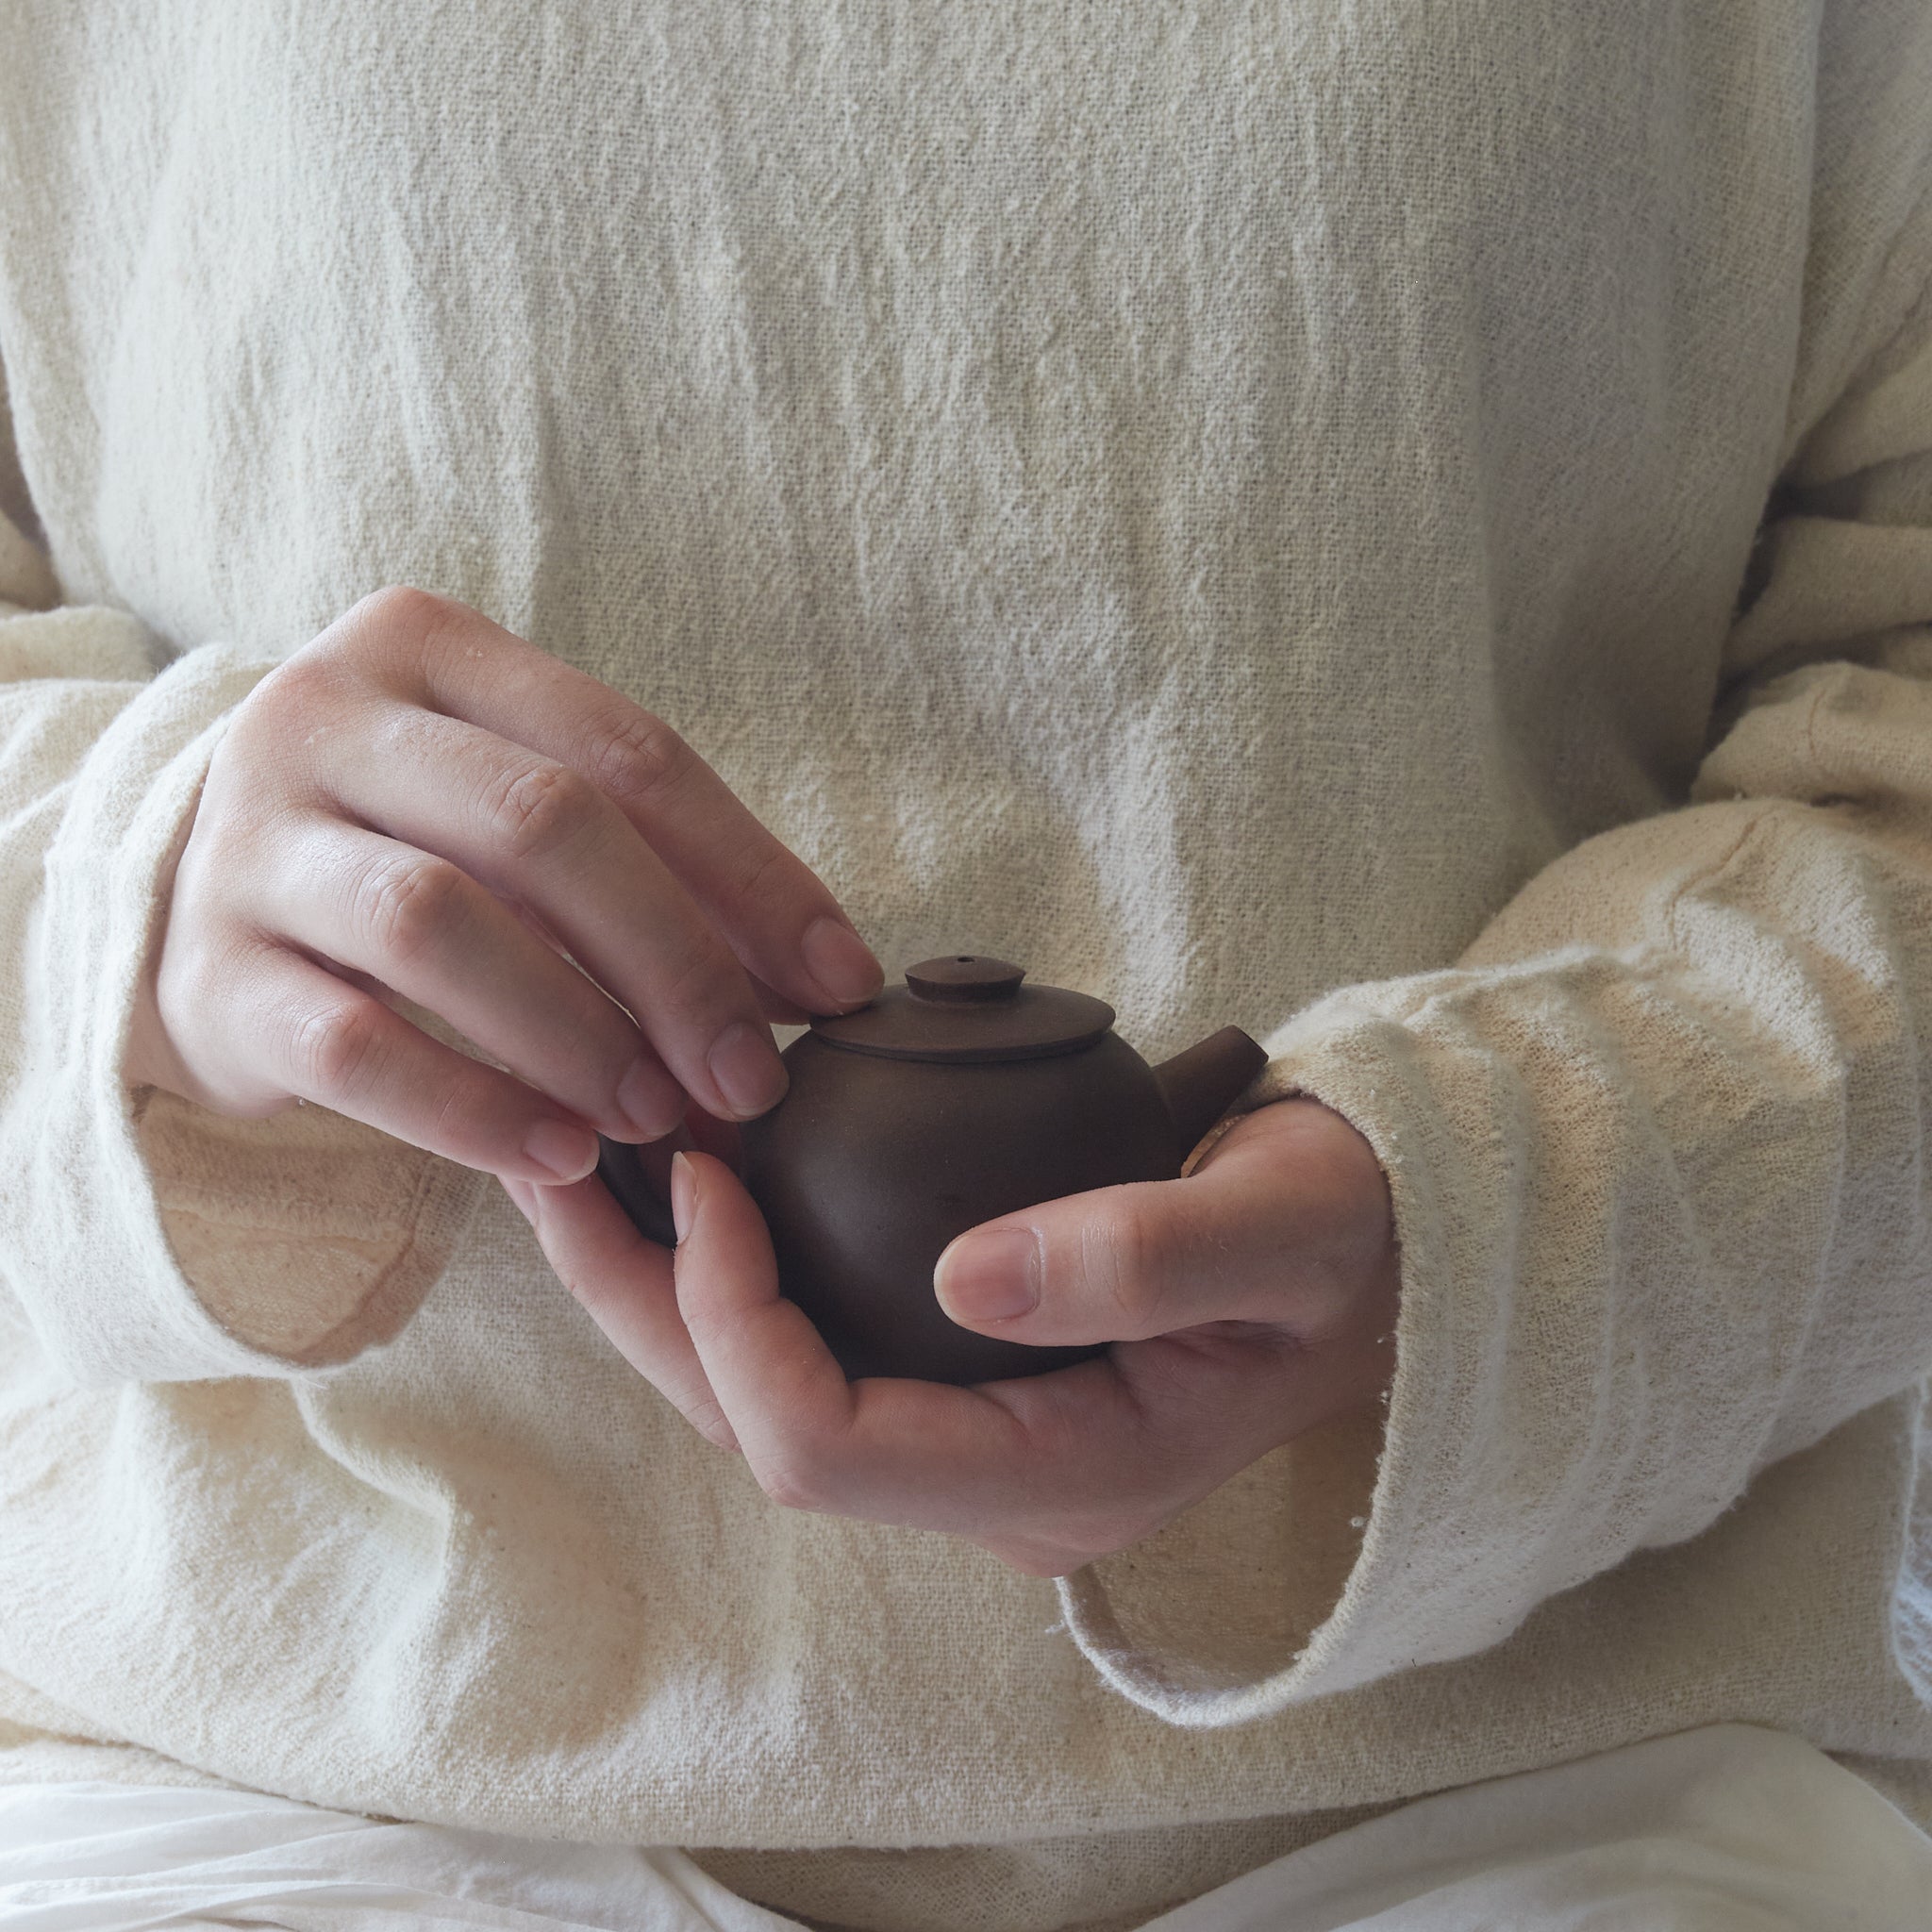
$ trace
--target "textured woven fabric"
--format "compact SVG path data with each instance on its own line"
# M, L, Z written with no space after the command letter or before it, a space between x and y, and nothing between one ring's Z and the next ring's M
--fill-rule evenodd
M0 334L17 456L0 466L0 1714L57 1754L97 1744L328 1806L537 1836L698 1848L754 1895L890 1931L1126 1922L1404 1798L1729 1719L1784 1728L1867 1766L1932 1757L1932 1536L1912 1524L1932 1316L1926 1140L1932 1039L1932 21L1920 0L1643 0L1608 9L1322 0L1289 7L831 4L194 8L185 0L17 1L0 29ZM1159 1536L1055 1588L942 1538L778 1511L608 1350L493 1188L347 1124L296 1114L242 1125L121 1087L120 1046L160 877L222 721L265 669L385 581L458 595L667 717L836 891L888 966L972 947L1108 996L1150 1058L1235 1021L1274 1056L1247 1104L1303 1090L1354 1119L1388 1166L1405 1257L1398 1369L1385 1424L1323 1431L1259 1463Z
M1915 1932L1932 1913L1932 1840L1869 1788L1797 1738L1752 1727L1726 1724L1637 1743L1578 1761L1438 1794L1253 1871L1151 1922L1148 1932L1597 1932L1613 1924L1656 1932L1737 1932L1745 1924L1795 1932ZM541 1842L434 1825L358 1819L261 1794L67 1782L0 1788L0 1916L13 1932L146 1932L164 1925L268 1925L292 1932L412 1932L425 1924L496 1932L799 1932L800 1923L731 1898L676 1852Z

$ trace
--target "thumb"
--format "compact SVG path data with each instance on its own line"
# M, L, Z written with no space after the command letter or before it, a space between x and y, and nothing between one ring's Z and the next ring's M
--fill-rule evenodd
M1217 1161L1187 1179L1116 1186L1041 1204L965 1232L947 1246L935 1268L935 1291L947 1316L964 1326L1041 1346L1134 1341L1217 1320L1281 1320L1280 1291L1290 1218L1271 1212L1265 1190L1235 1178L1236 1163Z
M1305 1344L1322 1343L1382 1315L1400 1291L1397 1249L1388 1186L1373 1147L1343 1117L1311 1099L1291 1097L1243 1115L1187 1178L1106 1188L1017 1211L962 1234L940 1257L934 1283L942 1308L960 1325L1035 1344L1138 1341L1215 1322L1265 1323Z

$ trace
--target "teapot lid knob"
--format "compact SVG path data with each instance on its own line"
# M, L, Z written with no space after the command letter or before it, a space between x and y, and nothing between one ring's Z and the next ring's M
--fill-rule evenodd
M974 1004L1013 999L1025 976L1025 969L1012 963L981 956L950 956L928 959L906 970L905 982L913 998L939 1004Z

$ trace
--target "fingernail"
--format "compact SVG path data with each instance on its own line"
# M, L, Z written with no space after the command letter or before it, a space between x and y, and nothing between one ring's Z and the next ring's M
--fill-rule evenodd
M949 1315L973 1323L1007 1319L1025 1313L1037 1306L1040 1289L1040 1245L1035 1234L1023 1229L997 1229L960 1236L943 1251L935 1272L935 1288Z
M670 1075L652 1056L641 1056L626 1072L616 1092L617 1105L625 1119L647 1140L657 1140L673 1131L684 1117L686 1096Z
M842 1005L869 1001L884 985L883 970L860 937L847 925L829 916L822 916L808 928L801 944L807 968L834 1003Z
M582 1179L597 1165L598 1150L595 1135L584 1128L555 1120L541 1120L529 1131L522 1146L525 1157L560 1182L573 1182Z
M691 1219L694 1191L694 1182L691 1165L680 1151L673 1156L670 1174L671 1206L675 1230L680 1244L687 1239Z
M708 1056L708 1066L724 1096L740 1118L749 1118L765 1112L782 1097L788 1086L787 1074L768 1031L739 1021L719 1035Z
M499 1177L505 1191L522 1216L534 1227L536 1224L536 1193L534 1185L528 1182L506 1177Z

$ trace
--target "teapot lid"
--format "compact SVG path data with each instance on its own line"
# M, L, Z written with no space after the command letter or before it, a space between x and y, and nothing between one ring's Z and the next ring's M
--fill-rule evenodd
M839 1048L891 1058L960 1062L1019 1060L1069 1053L1092 1044L1108 1032L1116 1014L1104 1001L1063 989L1023 985L1025 968L982 956L950 956L924 961L906 970L905 984L886 989L866 1007L843 1015L813 1017L811 1032Z

